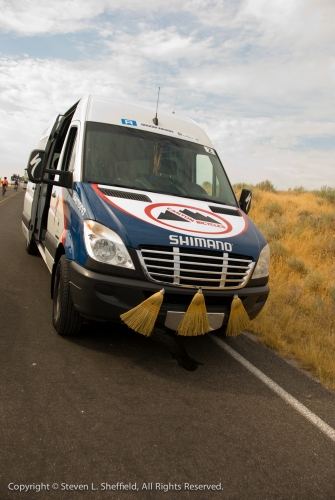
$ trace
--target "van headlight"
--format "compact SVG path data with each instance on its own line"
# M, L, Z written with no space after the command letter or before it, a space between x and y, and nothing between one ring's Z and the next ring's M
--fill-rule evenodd
M270 265L270 248L268 244L266 244L266 245L262 250L259 257L254 271L251 279L255 279L259 278L266 277L269 275Z
M84 239L87 252L92 259L104 263L112 265L124 267L130 269L135 269L134 265L128 252L122 240L117 233L97 222L89 220L84 220Z

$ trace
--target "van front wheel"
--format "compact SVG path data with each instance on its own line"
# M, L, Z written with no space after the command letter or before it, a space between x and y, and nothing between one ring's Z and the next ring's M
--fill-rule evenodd
M53 325L59 335L74 335L78 334L82 325L82 319L78 312L74 308L70 292L70 288L68 268L68 263L64 254L59 260L56 268L54 285L53 304Z

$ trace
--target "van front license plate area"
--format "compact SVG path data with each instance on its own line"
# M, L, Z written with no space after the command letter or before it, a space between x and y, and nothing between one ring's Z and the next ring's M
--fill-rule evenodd
M185 313L184 312L168 311L166 315L165 324L166 327L172 330L177 331L180 323ZM209 323L211 331L218 329L222 326L225 313L207 313Z

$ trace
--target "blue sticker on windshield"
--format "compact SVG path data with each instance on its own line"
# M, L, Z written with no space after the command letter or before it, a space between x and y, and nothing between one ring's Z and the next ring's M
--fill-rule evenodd
M137 122L134 120L125 119L121 119L121 123L125 125L136 126L137 126Z

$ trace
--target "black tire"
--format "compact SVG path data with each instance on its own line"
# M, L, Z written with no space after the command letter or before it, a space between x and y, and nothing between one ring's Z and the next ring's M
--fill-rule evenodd
M39 253L35 240L31 239L29 243L26 239L26 252L30 255L39 255Z
M58 262L55 274L53 301L53 325L59 335L77 335L81 328L83 320L78 312L74 308L70 292L68 265L65 255L63 255Z

